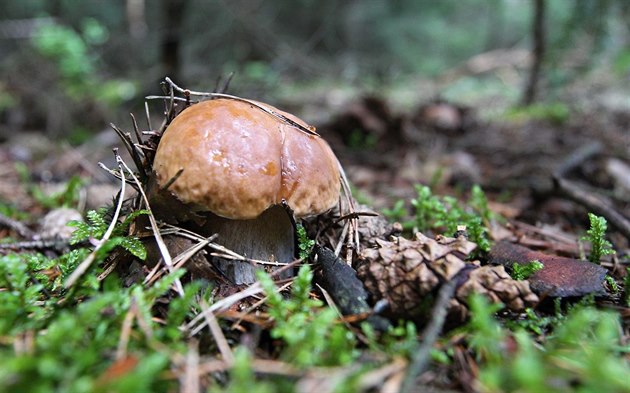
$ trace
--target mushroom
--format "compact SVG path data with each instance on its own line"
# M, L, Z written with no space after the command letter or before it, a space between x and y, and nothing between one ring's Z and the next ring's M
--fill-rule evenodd
M250 259L284 263L295 260L294 214L297 218L318 215L330 209L339 202L340 178L338 162L329 145L304 122L296 117L266 104L252 101L220 98L194 104L181 112L166 129L158 145L153 164L153 177L149 189L153 191L154 209L167 221L194 221L205 232L218 234L218 243ZM235 285L255 282L255 267L247 261L237 261L214 258L214 263Z

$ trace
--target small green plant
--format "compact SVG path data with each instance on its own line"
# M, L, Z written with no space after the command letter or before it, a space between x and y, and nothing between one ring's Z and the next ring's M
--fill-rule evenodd
M378 141L378 137L376 135L364 132L360 129L353 129L348 136L347 144L351 149L360 150L368 150L373 149L376 145Z
M607 228L607 222L604 217L601 217L589 212L588 216L590 223L590 228L587 232L587 235L581 239L588 241L591 246L591 250L588 259L591 262L599 264L602 257L606 255L614 254L615 252L612 248L612 244L604 238Z
M400 222L403 226L404 229L411 229L410 224L413 225L412 222L407 221L408 216L408 212L405 206L405 201L401 200L397 200L391 209L386 208L382 210L382 214L390 220Z
M557 125L562 125L569 119L570 113L569 107L563 103L557 102L555 103L547 103L535 104L524 107L519 107L511 109L506 115L509 120L518 121L526 121L531 119L538 120L545 120Z
M13 205L2 202L0 202L0 214L5 216L11 218L21 221L28 221L30 215L24 212L23 212L18 209Z
M158 281L154 287L146 289L139 285L123 289L115 276L103 283L103 291L94 291L89 298L75 292L76 297L62 291L50 292L43 289L52 286L45 274L39 274L37 282L30 279L36 274L36 264L24 263L19 255L0 257L0 269L5 268L8 274L0 274L0 288L7 288L7 282L2 281L4 277L12 276L13 283L23 285L19 290L0 291L0 304L2 315L0 322L0 336L11 338L16 344L21 337L31 337L31 343L28 351L15 351L10 341L0 341L0 386L7 391L166 391L171 384L159 377L169 366L169 352L153 349L153 339L163 337L161 325L154 322L151 317L151 310L157 298L166 292L175 278L182 276L183 270L167 276ZM126 345L127 360L133 365L124 373L115 378L102 378L103 374L116 365L113 355L119 348L122 320L131 312L145 329L136 329ZM172 346L170 351L176 351L178 347ZM40 257L41 263L46 257ZM190 309L188 303L184 309ZM10 331L12 336L5 335Z
M554 323L554 332L543 339L543 344L538 343L524 330L516 328L515 333L503 328L493 316L498 309L480 295L474 295L469 301L472 316L468 328L470 335L469 342L479 361L479 379L476 389L489 392L510 391L538 392L547 391L606 391L629 392L627 376L630 372L630 364L627 360L619 358L619 353L630 349L620 347L620 325L617 314L611 312L601 311L589 306L576 306L562 319L562 323ZM507 345L511 345L512 350L507 350Z
M415 211L415 218L414 225L420 231L439 230L451 236L456 232L459 226L464 225L471 241L477 243L479 250L486 252L490 250L490 242L488 238L488 230L484 222L485 216L489 222L491 213L487 206L487 200L480 188L474 188L469 201L472 211L467 210L458 203L457 199L449 196L439 197L433 194L429 187L418 185L416 189L417 197L412 199L411 203Z
M620 292L620 288L614 278L608 275L606 275L605 279L613 294L616 294Z
M83 186L84 182L79 176L73 176L67 182L63 190L50 194L45 193L39 185L31 185L29 188L30 193L36 201L44 207L50 209L61 207L74 207L78 204L80 190Z
M550 314L539 312L533 309L529 308L526 309L523 317L516 320L505 320L506 327L513 331L520 329L524 329L537 335L541 335L552 330L559 323L565 318L565 313L562 306L562 301L559 297L554 300L554 312Z
M526 280L532 275L543 268L545 266L541 262L537 260L533 260L528 262L524 264L514 263L511 264L511 272L510 274L513 279L518 280Z
M630 267L626 267L626 275L624 279L624 285L625 301L627 306L630 306Z
M44 24L39 27L32 39L32 45L42 56L52 61L58 70L62 87L69 97L76 100L92 98L110 105L118 105L122 100L131 98L136 92L136 88L133 83L127 80L103 80L98 74L98 63L94 49L108 40L109 34L107 28L94 18L85 18L82 22L80 32L62 24Z
M146 259L146 251L140 240L134 237L127 236L126 231L133 220L137 217L144 214L148 214L148 210L137 210L127 216L123 222L116 225L111 237L106 240L106 244L101 247L100 253L102 257L106 256L113 248L119 246L142 260ZM106 220L107 208L102 208L97 211L92 210L87 213L87 222L73 221L67 225L78 228L73 233L70 244L78 244L84 241L100 241L110 225Z
M299 258L303 260L307 260L313 249L315 245L315 241L309 238L303 225L297 223L296 229L298 241L299 254Z
M281 358L299 367L320 366L332 366L348 364L356 357L354 346L356 342L352 333L342 324L337 323L337 315L334 310L323 306L321 301L310 298L311 282L313 275L308 265L302 265L293 283L291 294L288 298L284 298L279 292L269 275L259 270L257 276L268 298L269 313L273 318L275 325L271 330L271 336L276 339L281 339L286 344L281 353Z
M490 222L492 219L497 218L495 214L489 209L487 197L479 185L475 184L471 189L471 194L469 199L468 204L474 211L478 213L486 224Z
M44 208L51 209L62 207L75 207L78 203L80 191L84 184L84 180L77 176L73 176L67 181L62 189L54 193L45 192L40 185L32 182L30 168L20 161L15 164L15 169L21 181L26 187L30 195Z
M365 335L368 341L368 345L371 351L385 353L392 356L404 356L408 358L412 358L413 351L417 349L417 329L414 323L410 321L402 321L396 326L390 327L386 332L378 336L373 327L368 323L363 323L361 326L362 331Z

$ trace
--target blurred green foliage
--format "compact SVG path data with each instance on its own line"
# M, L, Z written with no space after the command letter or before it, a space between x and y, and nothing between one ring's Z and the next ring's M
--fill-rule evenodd
M460 226L464 226L469 239L477 244L479 251L488 252L491 246L488 234L488 229L491 221L498 218L488 207L488 202L484 192L477 184L472 187L468 201L464 204L460 203L455 197L434 195L430 187L422 185L415 185L416 197L410 201L413 210L410 214L402 200L396 202L392 209L383 209L383 214L390 219L399 221L405 230L409 231L432 232L442 234L450 237L455 235Z
M505 117L509 120L519 122L524 122L530 120L544 120L556 125L561 125L568 121L571 113L570 109L566 104L558 102L553 103L540 103L522 107L516 107L506 112Z
M97 101L115 105L146 92L155 92L155 86L169 68L167 62L176 61L177 82L197 89L212 90L218 76L237 73L231 85L235 93L261 96L294 83L303 84L316 80L332 80L365 88L397 83L409 76L438 76L462 67L473 55L498 49L529 49L532 2L508 0L473 0L463 3L457 0L402 0L394 2L382 0L353 1L321 0L254 2L243 0L212 2L197 0L163 0L155 2L140 1L112 3L90 0L79 2L68 0L0 2L0 23L38 17L50 17L46 23L35 23L30 32L9 23L0 33L0 50L4 55L0 69L18 79L24 74L17 63L11 60L20 50L19 37L30 36L39 52L55 63L61 75L59 84L73 96L93 96ZM577 1L547 1L548 54L545 60L547 87L559 87L581 76L592 67L612 58L616 72L623 76L627 71L627 39L630 4L626 0ZM447 97L467 94L470 82L458 87L443 86ZM492 91L506 90L505 75L499 74L499 83L489 87ZM11 104L0 93L0 108ZM498 82L493 78L482 82L482 87ZM177 48L170 58L163 52Z
M618 355L630 350L627 345L621 347L621 327L618 315L609 311L601 311L589 306L575 306L559 323L555 323L553 332L545 337L542 344L536 341L524 330L517 329L513 332L503 327L493 316L500 306L490 305L484 297L476 295L471 298L471 319L468 330L471 335L469 342L480 363L478 384L475 389L486 392L514 391L535 392L558 391L595 392L600 391L629 392L628 377L630 370L630 363Z
M117 105L125 99L130 98L136 93L132 83L127 80L103 80L98 71L98 62L95 56L95 47L108 41L109 31L94 18L86 18L81 21L82 29L80 34L68 26L56 24L45 24L39 27L33 37L32 42L37 51L54 62L59 70L62 85L70 97L76 99L90 98L111 105Z

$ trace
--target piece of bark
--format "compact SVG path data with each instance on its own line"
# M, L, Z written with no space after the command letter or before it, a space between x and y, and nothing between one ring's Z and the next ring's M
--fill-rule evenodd
M372 309L368 304L368 294L364 287L362 282L357 277L355 270L334 254L329 248L319 247L315 250L318 258L317 262L321 269L315 277L317 283L328 292L343 315L347 315L368 313L372 313ZM386 330L390 325L387 319L377 315L372 315L367 318L367 322L371 324L375 329L382 331Z
M505 241L496 243L491 249L489 255L490 263L503 265L509 268L513 263L524 264L537 260L543 264L543 268L528 278L532 290L538 294L554 297L563 297L582 296L590 294L605 294L604 282L607 271L600 266L589 262L547 254Z

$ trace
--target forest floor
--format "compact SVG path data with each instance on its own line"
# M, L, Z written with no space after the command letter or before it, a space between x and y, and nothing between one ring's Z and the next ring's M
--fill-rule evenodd
M630 335L630 309L624 298L624 282L630 262L630 234L627 226L630 219L630 111L607 107L576 109L561 105L515 110L491 119L479 115L479 108L462 106L443 101L429 101L417 106L400 110L381 97L372 95L351 100L336 108L317 128L338 156L359 202L390 219L414 223L413 199L418 197L418 185L429 185L433 195L451 195L463 202L469 199L473 185L479 185L485 193L490 211L502 217L500 227L490 230L492 241L506 239L535 251L576 260L584 259L590 250L583 238L589 228L588 212L604 217L608 223L607 239L617 253L603 256L600 263L620 289L614 294L608 281L605 293L598 293L594 303L600 308L614 310L620 317L619 361L628 362ZM49 211L68 202L82 212L112 204L121 183L97 166L98 161L113 169L117 165L110 148L121 145L113 131L104 131L82 145L72 146L37 133L17 133L0 145L0 198L5 219L0 224L0 240L18 238L30 240L42 239L61 228L43 218ZM483 388L466 386L480 373L471 366L464 373L461 359L451 353L452 367L459 367L457 372L444 372L442 366L432 367L433 374L423 376L423 381L436 388L472 391ZM391 373L383 370L382 384L396 385ZM258 372L265 374L264 367L258 364Z

